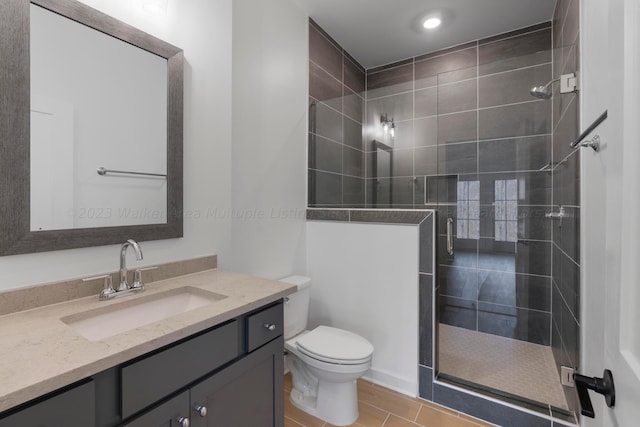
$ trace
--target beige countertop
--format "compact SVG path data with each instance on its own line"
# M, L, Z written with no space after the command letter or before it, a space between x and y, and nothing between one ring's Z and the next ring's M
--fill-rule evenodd
M99 301L97 295L0 316L0 412L112 367L240 315L295 292L295 286L275 281L261 279L241 274L208 270L201 272L146 284L146 290L140 294L123 297L108 301ZM93 342L81 336L60 319L64 317L140 298L184 286L189 286L221 294L228 297L208 305L141 327Z

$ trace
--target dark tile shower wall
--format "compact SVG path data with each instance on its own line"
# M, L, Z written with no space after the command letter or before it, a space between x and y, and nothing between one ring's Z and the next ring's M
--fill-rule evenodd
M551 225L544 215L552 204L551 158L552 102L531 98L530 87L546 84L552 77L551 25L547 23L367 71L365 134L367 207L380 208L436 208L439 213L439 321L452 325L546 345L551 344ZM384 113L394 118L397 136L392 140L381 131L380 118ZM445 223L448 217L454 218L454 256L447 256ZM393 148L389 154L380 150L380 141ZM381 154L383 163L388 161L392 167L380 168Z
M364 207L364 155L362 143L362 126L364 110L365 70L360 65L314 22L310 20L309 29L309 98L308 204L312 207Z
M557 212L562 205L567 215L561 222L553 222L553 270L552 321L552 347L555 360L559 370L561 366L579 367L580 305L580 192L580 157L579 150L572 150L568 145L579 135L579 95L575 93L561 94L556 84L553 97L553 210ZM579 72L579 0L558 0L553 21L553 76L558 79L561 74ZM577 397L574 388L564 388L569 407L575 411L578 407Z

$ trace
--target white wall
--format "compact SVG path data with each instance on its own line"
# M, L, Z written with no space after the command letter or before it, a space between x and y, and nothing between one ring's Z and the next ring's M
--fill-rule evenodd
M142 243L145 259L139 264L130 257L130 265L148 265L218 253L222 261L230 257L231 219L210 214L216 209L227 209L231 204L231 83L231 38L232 0L169 0L166 16L154 16L143 10L139 1L123 0L81 0L89 5L183 49L185 54L184 199L185 214L184 227L184 238ZM0 257L0 290L88 275L117 269L119 264L118 246L108 246L4 257Z
M586 375L591 375L602 371L604 364L604 311L601 306L605 298L606 288L601 284L606 283L606 273L602 261L605 255L602 242L606 241L605 226L605 214L606 184L602 156L595 156L587 150L582 150L581 154L581 238L582 292L581 308L581 371ZM606 1L599 2L583 2L581 10L580 42L581 50L581 124L591 121L607 108L607 96L606 92L608 79L606 67L607 59L607 24L608 6ZM583 419L586 426L602 425L601 415L605 406L601 398L592 399L598 420ZM606 122L601 126L607 126Z
M267 278L278 278L294 273L305 273L305 234L307 117L306 113L308 90L307 80L308 66L307 16L303 8L295 0L233 0L233 112L232 151L232 210L220 214L232 217L232 258L221 258L221 268L248 273Z
M619 277L615 270L616 260L620 260L620 218L611 216L606 206L619 206L621 179L618 172L621 168L621 155L617 127L621 127L620 118L622 96L615 92L621 89L616 82L616 70L608 65L620 63L616 58L621 48L614 45L620 22L612 21L609 14L610 0L592 2L586 1L581 2L581 23L580 27L581 41L581 131L605 110L609 110L609 118L593 133L602 136L602 150L598 153L585 149L581 149L581 257L582 261L581 332L581 371L585 376L599 375L605 367L615 371L615 367L605 366L605 328L608 319L604 302L608 299L607 284L614 284ZM607 409L601 397L591 397L597 419L581 417L584 426L602 426Z
M321 324L347 329L368 339L375 346L371 371L366 376L373 381L413 396L417 394L418 372L418 261L419 235L417 226L369 224L309 221L307 225L307 274L312 279L309 329Z

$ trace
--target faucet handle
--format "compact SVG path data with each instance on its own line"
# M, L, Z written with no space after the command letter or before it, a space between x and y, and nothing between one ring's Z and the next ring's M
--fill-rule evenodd
M104 279L104 286L102 290L99 295L100 300L104 300L112 298L116 291L113 287L112 282L112 277L110 273L103 275L85 278L82 279L83 282Z
M155 266L153 266L149 267L139 268L134 271L134 281L132 285L131 284L131 288L136 289L141 289L141 291L144 287L144 284L142 280L142 272L144 271L157 269L159 267Z

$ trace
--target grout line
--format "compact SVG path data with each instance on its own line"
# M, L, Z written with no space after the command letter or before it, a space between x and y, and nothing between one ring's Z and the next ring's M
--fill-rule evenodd
M371 101L388 98L399 95L403 95L408 94L413 92L412 88L409 90L401 91L389 94L376 97L368 98L367 96L367 101ZM424 88L427 89L432 89L436 86L432 86L434 87ZM371 89L371 91L372 91L377 89ZM410 83L408 82L402 82L405 83ZM385 88L386 88L390 86L386 86ZM367 90L368 94L369 90Z
M359 124L363 125L365 123L358 122L357 120L353 119L349 116L333 107L325 102L317 99L309 94L309 97L317 103L321 104L325 107L347 118L348 119L353 121ZM347 87L345 86L343 85L343 87Z
M483 43L479 43L479 46L486 46L491 44L500 42L527 35L533 34L537 32L546 31L550 30L553 27L551 26L543 28L542 28L535 30L521 33L489 42ZM548 21L544 21L540 23L543 23Z
M474 299L442 294L442 295L453 299L470 301L478 303L482 303L495 306L509 308L526 310L528 311L547 314L551 314L551 311L547 311L536 309L518 306L513 306L480 300L477 299L477 297ZM499 335L490 332L480 331L476 329L471 331L477 332L484 333L504 338L511 339L528 343L533 344L547 346L539 343L517 338ZM517 315L501 314L502 315L512 317ZM480 309L476 309L476 313L477 317ZM455 326L454 324L449 326Z
M460 269L473 270L477 270L485 272L490 272L511 273L516 275L534 277L546 279L551 278L551 276L525 273L518 273L509 271L495 270L483 269L479 269L476 267L469 267L453 266L445 264L438 264L439 267L444 267ZM441 235L442 237L446 235Z
M298 420L292 419L292 418L285 415L285 418L294 423L297 425L302 426L300 427L305 427L305 426L297 421Z
M476 140L479 140L480 136L480 92L479 94L480 83L479 79L480 59L479 53L480 49L479 40L478 42L476 53L476 75L478 79L476 86ZM475 274L476 272L477 291L474 299L476 307L475 313L476 315L475 329L479 331L479 325L480 321L479 317L480 311L479 307L480 301L480 287L477 264ZM476 171L480 171L480 145L479 142L476 146ZM476 259L479 259L480 255L480 247L479 243L476 247ZM479 221L478 225L479 229L481 224ZM456 210L456 216L458 215L457 208ZM495 189L494 191L494 200L495 198ZM495 214L494 216L494 224L495 222ZM468 224L466 228L470 228ZM506 230L506 224L505 226L505 232ZM478 230L478 231L480 235L480 230Z
M320 69L326 73L332 78L338 82L342 85L347 87L355 94L362 98L358 93L354 91L342 81L336 77L334 76L327 70L319 64L314 61L311 59L309 59L309 62L313 64ZM344 74L343 76L343 81L344 79Z
M548 65L552 65L552 61L550 62L545 62L536 64L507 70L498 72L480 75L479 74L479 79L490 77L498 75L503 74L529 69L546 66ZM553 50L554 49L549 50L552 52Z
M572 92L573 97L572 95L571 99L565 108L561 111L559 112L561 113L558 119L558 121L556 125L553 130L555 132L564 118L569 109L574 101L577 97L577 94L574 92ZM563 95L565 94L559 94L561 95L559 96ZM553 113L553 108L552 111Z
M548 102L548 100L538 99L533 99L535 100L530 100L511 103L485 107L480 107L477 109L482 110L486 110L517 105L527 104Z
M477 48L478 44L478 40L466 42L456 45L448 47L432 52L424 53L413 58L417 60L415 62L421 62L443 57L452 54L461 52L472 49ZM464 48L455 49L458 47L466 45L471 43L475 43L475 45ZM427 57L428 58L416 59L423 56L428 55L435 54L435 55ZM449 51L449 52L438 54L437 52L445 50Z
M411 187L412 191L411 198L413 201L413 206L416 206L416 196L418 185L417 186L416 175L416 118L415 120L416 114L416 59L414 56L413 61L413 89L412 93L411 100L413 104L413 109L412 114L413 120L411 124L411 146L412 152L411 156L413 165L412 164L412 168L413 176L412 174L413 181ZM425 201L427 197L423 197ZM427 195L425 193L423 196ZM426 186L425 191L426 193Z
M553 245L563 254L570 260L579 268L581 268L581 265L577 262L560 247L559 245L552 241Z
M320 172L328 174L341 176L353 178L363 179L365 179L358 176L345 174L337 172L327 171L319 169L312 168L308 168L309 171ZM338 203L337 206L340 206Z
M414 62L416 57L410 57L401 60L392 62L388 64L383 64L379 66L373 67L375 68L384 67L388 66L389 67L374 71L370 71L371 69L367 70L367 74L373 75L385 72L399 68L410 64ZM392 65L400 62L404 62L402 64Z
M318 34L324 38L328 42L337 50L342 54L343 49L338 43L338 42L333 40L328 37L328 33L317 23L314 20L314 23L309 22L310 26L314 28Z

